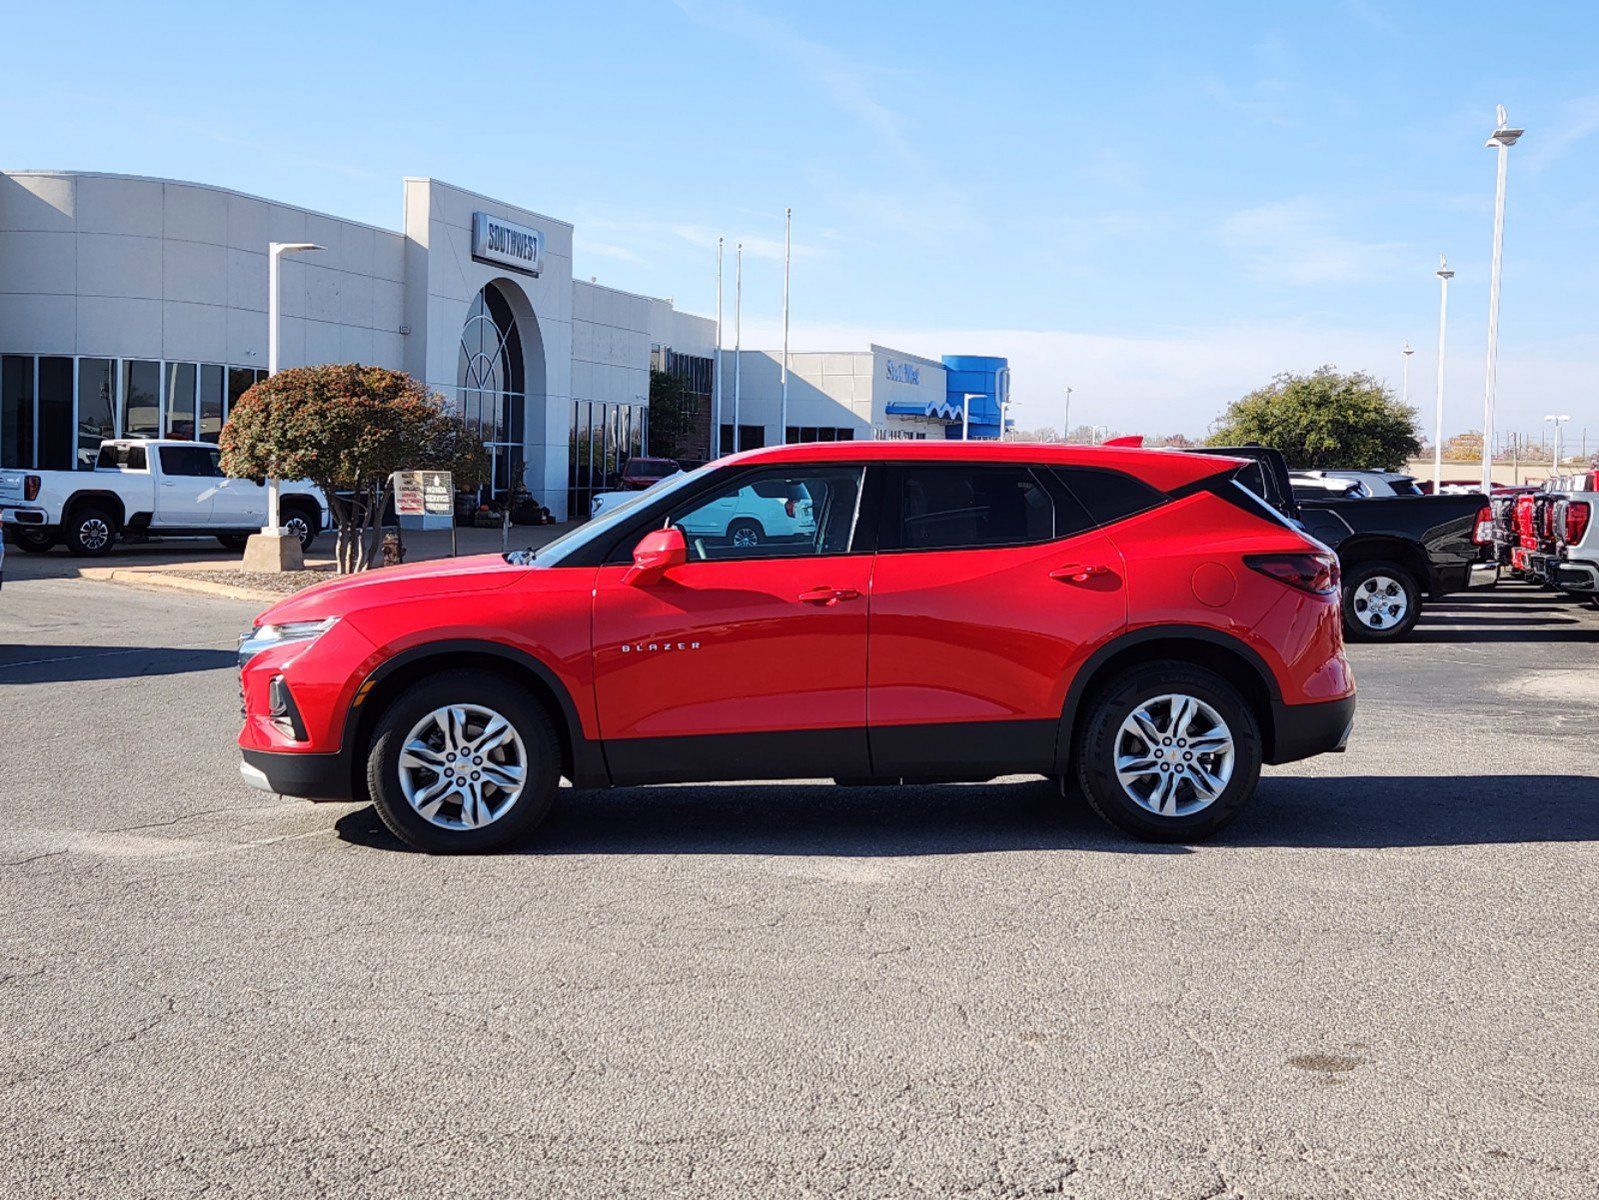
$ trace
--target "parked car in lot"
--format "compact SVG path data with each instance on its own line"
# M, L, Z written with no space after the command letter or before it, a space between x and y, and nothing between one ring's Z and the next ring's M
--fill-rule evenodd
M1312 493L1311 498L1320 490L1338 495L1366 498L1424 494L1414 476L1395 472L1347 469L1292 470L1291 479L1297 496L1302 490Z
M1396 641L1408 635L1420 617L1425 597L1435 598L1470 587L1473 568L1490 563L1493 538L1492 513L1483 494L1366 496L1341 494L1320 498L1296 484L1280 451L1249 445L1205 452L1252 458L1259 465L1249 478L1262 497L1338 555L1342 571L1345 636L1357 641Z
M258 788L313 798L371 797L389 828L413 846L437 852L487 850L522 837L544 818L561 775L580 788L723 779L834 777L842 781L979 780L1017 772L1074 780L1103 817L1140 838L1202 839L1231 821L1254 793L1260 766L1342 749L1352 727L1356 692L1341 638L1338 561L1236 481L1255 465L1231 458L1131 449L1010 443L843 442L784 446L738 454L670 479L538 550L394 568L312 587L267 610L241 644L243 776ZM785 520L782 537L728 537L743 506Z
M1559 478L1552 503L1547 506L1554 545L1552 553L1536 564L1551 585L1572 595L1599 601L1599 531L1594 520L1596 506L1599 506L1599 471Z
M671 459L634 455L627 460L618 476L618 486L620 490L644 490L663 479L678 473L681 469L678 463Z
M96 557L108 554L119 538L130 534L145 537L212 535L229 548L237 549L264 524L267 514L267 489L259 482L225 477L219 465L219 449L210 443L160 439L118 439L102 442L93 470L0 470L0 522L12 531L14 542L29 552L44 552L60 541L75 555ZM319 490L306 482L280 484L280 520L308 549L327 524L327 505Z

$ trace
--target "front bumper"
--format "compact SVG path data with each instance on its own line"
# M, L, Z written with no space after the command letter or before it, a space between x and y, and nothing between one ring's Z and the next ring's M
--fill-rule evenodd
M1324 753L1342 753L1353 730L1356 697L1351 695L1342 699L1309 704L1291 705L1275 700L1272 705L1275 736L1266 762L1275 765L1292 762Z
M242 749L241 775L247 784L264 791L315 800L346 801L356 799L352 766L348 755L341 751L333 753L297 753Z

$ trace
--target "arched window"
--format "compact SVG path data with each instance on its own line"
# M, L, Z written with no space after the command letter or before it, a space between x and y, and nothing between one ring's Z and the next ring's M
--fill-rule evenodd
M525 381L521 337L511 308L496 284L487 284L473 300L462 330L458 360L457 401L464 421L477 430L489 447L493 466L491 493L498 494L521 481Z

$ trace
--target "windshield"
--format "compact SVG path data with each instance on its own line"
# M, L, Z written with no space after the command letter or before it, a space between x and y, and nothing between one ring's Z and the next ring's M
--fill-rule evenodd
M675 462L663 460L632 460L625 469L624 474L635 477L654 478L663 478L680 470Z
M575 551L597 538L605 537L620 524L632 518L637 513L637 505L630 503L621 505L585 523L579 525L537 550L516 551L506 556L508 561L518 565L558 566ZM641 502L653 503L661 498L673 495L704 477L716 463L709 463L695 470L675 475L639 495Z

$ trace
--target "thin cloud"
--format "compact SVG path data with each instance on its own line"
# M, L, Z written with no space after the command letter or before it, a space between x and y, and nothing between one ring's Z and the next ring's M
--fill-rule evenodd
M1240 210L1226 219L1219 230L1222 243L1237 254L1245 274L1255 280L1295 286L1362 282L1387 277L1400 268L1408 252L1403 243L1365 241L1337 231L1331 216L1319 203L1304 197Z
M1527 148L1524 154L1528 169L1535 171L1543 170L1565 156L1578 145L1599 132L1599 95L1591 95L1574 100L1565 105L1560 119L1551 130L1528 138Z

